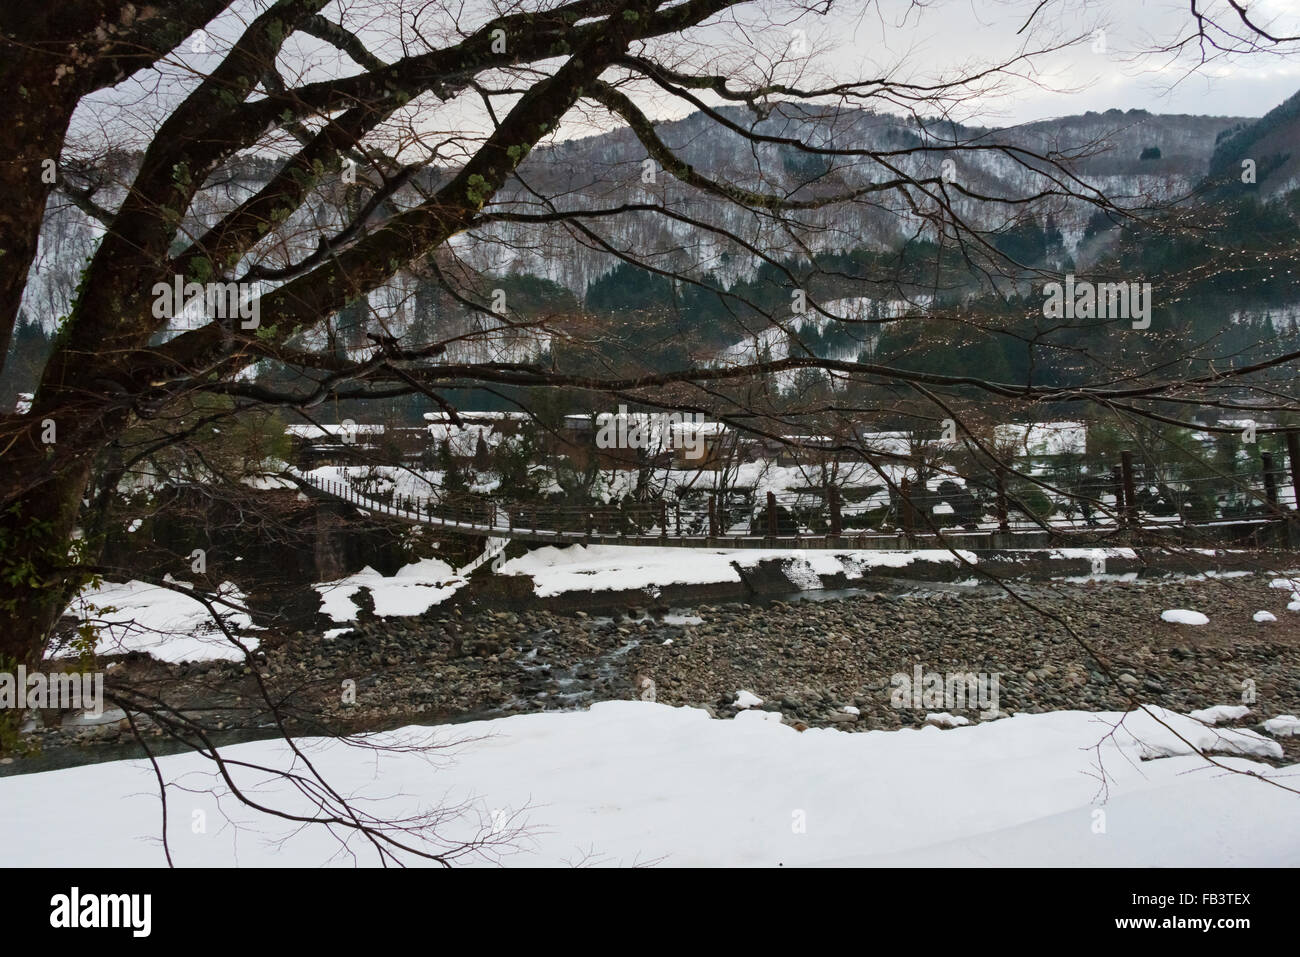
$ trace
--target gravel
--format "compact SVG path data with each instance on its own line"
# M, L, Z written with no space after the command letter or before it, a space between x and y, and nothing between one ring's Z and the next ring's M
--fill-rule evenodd
M794 727L833 727L848 732L923 726L929 713L945 712L977 722L1012 713L1070 709L1116 711L1147 701L1182 712L1223 704L1249 704L1252 712L1235 724L1254 728L1275 715L1300 713L1300 614L1286 611L1286 593L1268 587L1268 577L1015 586L1021 601L1002 593L919 590L901 593L861 593L831 600L695 606L699 624L668 624L642 613L608 618L579 613L435 608L419 618L370 619L332 640L307 632L263 635L264 663L255 664L272 696L285 699L295 733L373 730L411 723L444 723L520 712L583 707L596 700L636 697L705 708L720 719L735 716L738 691L749 691ZM241 663L166 665L131 655L109 673L108 684L127 682L160 694L171 704L231 730L264 728L270 717L251 668ZM997 675L997 707L895 707L893 675L913 676L918 665L923 673ZM45 749L115 743L125 736L120 725L62 730L51 715L28 738ZM1208 625L1192 626L1160 620L1168 608L1196 609L1208 615ZM1300 760L1300 739L1283 737L1288 761ZM1252 620L1262 608L1276 614L1276 623Z

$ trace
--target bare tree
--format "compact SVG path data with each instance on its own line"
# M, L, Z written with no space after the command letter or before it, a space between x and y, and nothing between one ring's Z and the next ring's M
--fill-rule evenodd
M444 407L449 388L573 389L610 401L703 412L751 435L781 440L792 423L824 422L829 435L853 436L864 413L905 398L918 424L948 421L992 464L1000 458L969 425L992 402L1021 417L1056 408L1101 409L1134 427L1195 426L1194 411L1295 412L1295 348L1265 344L1238 363L1206 342L1170 341L1171 354L1129 349L1121 336L1088 348L1062 338L1072 321L1044 314L1040 284L1060 278L1060 263L1024 260L1007 239L1031 221L1107 219L1141 241L1171 236L1214 241L1188 189L1166 186L1119 197L1082 171L1106 146L1103 136L1062 144L1042 135L968 128L955 118L1032 77L1041 60L1089 39L1047 26L1043 3L1031 4L1014 54L957 73L822 77L803 33L834 2L770 4L738 0L519 0L463 14L457 4L383 4L375 11L313 0L130 3L104 0L66 11L14 8L1 14L0 89L19 153L0 169L0 353L16 324L44 218L66 203L103 224L28 412L0 417L0 659L9 667L40 662L58 615L98 565L96 536L128 461L184 438L176 408L217 396L239 413L265 406L305 412L322 403L422 395ZM661 364L646 358L682 334L665 316L645 314L637 338L570 305L520 313L494 294L511 259L560 253L660 277L679 295L709 296L727 323L762 344L733 362L686 351ZM1216 18L1191 4L1192 30L1158 51L1282 52L1295 42L1234 3ZM77 143L79 110L110 113L146 132L142 151L107 174L93 136ZM1006 379L979 368L939 371L913 360L1010 338L1024 344L1025 368ZM556 130L575 121L615 130L629 148L603 168L578 170ZM182 304L159 311L159 296L192 283L253 292L248 300L206 301L189 329L176 322ZM684 108L732 149L702 159L656 120ZM831 357L806 341L826 327L848 330L862 343L892 334L892 352ZM464 311L461 324L406 321L421 282ZM1161 297L1174 303L1222 268L1206 261L1161 277ZM707 269L723 250L762 271L779 296ZM778 384L803 370L818 370L829 388L791 406ZM855 246L868 229L881 253L853 270L821 253ZM891 308L862 315L832 307L840 282ZM1090 280L1129 282L1121 262L1098 257ZM549 363L510 350L529 336L547 341ZM120 108L100 95L129 83L138 100ZM141 421L163 428L148 446L133 444ZM875 137L896 125L885 114L908 117L908 136ZM611 227L632 222L641 243ZM835 451L872 452L848 441Z

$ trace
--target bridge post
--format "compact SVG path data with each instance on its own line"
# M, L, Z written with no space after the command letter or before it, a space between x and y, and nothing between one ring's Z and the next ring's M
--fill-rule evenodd
M999 532L1004 535L1010 533L1005 484L1005 468L999 464L995 470L996 492L996 508L998 519Z
M1132 456L1132 451L1126 450L1121 453L1121 469L1123 481L1124 501L1124 512L1125 524L1134 528L1138 523L1138 518Z
M708 533L710 538L717 538L717 501L715 493L710 493L708 508Z
M904 535L910 546L913 537L914 519L912 507L909 479L905 475L900 481L901 507L901 513Z
M675 517L676 537L680 538L682 534L681 521L681 508L680 497L675 504Z
M829 523L830 535L835 538L841 537L842 531L842 520L839 491L837 486L830 484L828 491L828 501L830 513Z
M1121 469L1114 465L1111 469L1111 476L1112 490L1115 497L1115 511L1117 527L1124 524L1126 512L1125 505L1124 484L1121 477Z
M767 503L767 533L769 537L775 539L778 534L778 526L775 494L769 490L766 497Z
M1294 495L1295 509L1300 512L1300 432L1289 430L1286 434L1286 442Z
M659 516L660 534L661 540L667 538L667 514L666 501L661 498L659 502Z

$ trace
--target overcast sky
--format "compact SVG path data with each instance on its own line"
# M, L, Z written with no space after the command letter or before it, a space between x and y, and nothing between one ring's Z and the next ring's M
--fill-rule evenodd
M951 114L956 120L992 127L1110 108L1238 116L1261 116L1300 89L1300 45L1291 45L1289 58L1264 54L1220 59L1189 73L1190 61L1136 55L1187 35L1192 22L1188 0L942 0L836 0L829 16L806 12L822 0L756 0L725 13L718 21L680 37L665 38L650 47L654 56L670 64L677 56L692 67L733 77L733 86L764 79L767 64L787 61L796 35L806 50L800 87L891 74L897 79L922 83L966 73L1071 38L1083 38L1079 44L1032 59L1032 76L1014 80L998 94L972 97ZM142 148L167 112L201 75L215 68L250 18L265 9L269 0L235 0L232 8L211 26L203 53L186 42L168 61L84 102L74 129L90 141ZM388 61L425 49L425 41L445 44L457 39L450 9L462 33L491 22L493 0L336 0L325 11L359 33L378 56ZM398 122L429 136L485 131L489 124L476 96L465 96L443 105L427 96L415 101ZM291 39L279 61L290 82L320 80L360 69L338 51L300 34ZM1279 34L1300 35L1300 0L1247 0L1252 19ZM601 110L574 110L557 132L560 138L593 134L616 124ZM649 83L636 95L644 110L663 119L686 115L689 105L660 96L645 98ZM1223 25L1237 22L1223 0L1197 0L1202 10L1215 11ZM509 97L496 100L498 114L510 107ZM530 9L538 0L520 0ZM518 4L502 0L506 10Z
M1015 96L990 101L987 107L1013 122L1098 110L1142 108L1155 112L1260 116L1300 89L1300 57L1258 55L1218 60L1188 76L1189 62L1171 63L1168 57L1135 58L1135 54L1187 34L1191 28L1190 0L1049 0L1034 19L1041 39L1088 35L1087 43L1037 60L1047 91L1024 82ZM986 60L1014 54L1025 35L1016 35L1039 0L932 0L920 10L906 0L881 0L870 7L848 5L829 19L823 40L832 49L826 54L845 70L866 70L904 54L917 61L955 66L978 59ZM1292 36L1300 34L1300 0L1248 0L1251 19ZM1219 12L1225 25L1236 22L1221 0L1201 0L1199 9Z

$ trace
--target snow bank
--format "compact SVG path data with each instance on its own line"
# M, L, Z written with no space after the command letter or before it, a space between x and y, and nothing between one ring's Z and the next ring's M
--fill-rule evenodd
M145 651L158 660L168 662L219 660L244 660L244 652L229 640L203 604L181 592L136 580L123 583L104 582L97 588L88 585L63 613L98 625L95 653L100 656ZM242 609L246 600L236 586L227 581L218 587L218 595L237 608L213 602L226 627L250 650L256 649L260 641L244 632L253 627L250 616ZM75 657L77 649L64 648L55 653L60 657ZM166 580L186 589L191 589L190 584L172 580L169 575Z
M387 577L368 566L352 575L337 581L313 585L321 596L321 612L336 622L355 621L358 609L352 598L362 587L369 588L374 600L375 614L379 616L414 616L447 599L466 583L448 564L436 559L425 559L402 567L391 577Z
M782 549L707 549L672 547L645 547L610 545L576 545L565 547L544 546L505 563L498 573L532 576L536 596L547 597L571 591L599 591L644 588L677 584L709 584L742 581L737 567L750 568L768 560L783 560L787 576L795 584L808 589L821 588L821 575L843 574L850 579L859 579L872 568L902 568L918 561L954 563L960 560L946 549L832 552L825 550ZM959 554L971 563L979 561L975 553L961 550Z
M602 591L641 588L659 585L697 583L740 582L740 574L730 563L729 552L667 547L643 548L628 546L575 545L565 548L546 546L505 562L498 574L527 575L533 577L535 594L542 597L580 590Z
M1270 734L1276 737L1289 736L1300 734L1300 719L1292 715L1279 715L1264 722L1263 727Z
M1186 609L1170 609L1161 612L1162 620L1172 623L1197 626L1207 624L1209 620L1207 616L1202 613Z
M853 733L814 729L799 733L762 711L744 711L735 721L711 720L700 710L642 702L606 702L586 712L551 712L435 728L412 727L372 737L375 744L460 744L438 757L352 748L334 739L303 740L312 761L339 791L367 801L366 811L390 819L439 804L468 801L479 814L442 830L446 838L465 837L498 810L529 829L529 838L505 864L558 865L580 861L614 865L661 862L666 865L1267 866L1300 866L1295 794L1211 767L1148 714L1065 712L1025 715L950 731L931 729ZM0 779L0 840L9 867L163 865L158 803L148 763L124 761ZM354 863L324 831L253 814L220 791L208 764L196 754L160 757L163 776L191 787L168 832L172 854L181 866L307 866ZM1153 706L1152 712L1198 746L1247 755L1281 754L1278 743L1247 731L1220 731ZM306 810L301 794L261 773L235 767L236 780L257 783L256 798L281 809ZM282 743L263 741L225 749L231 757L285 767L290 759ZM1276 769L1241 757L1226 757L1227 766L1293 782L1300 767ZM192 834L194 811L207 815L207 833ZM352 841L361 862L373 864L363 841ZM1098 761L1108 776L1105 787L1097 780ZM1099 808L1106 814L1103 832L1096 829Z
M947 712L939 713L928 713L925 717L924 721L926 725L941 728L956 728L966 726L970 724L970 719L963 716L955 716Z
M1189 717L1210 725L1216 725L1225 721L1235 721L1249 714L1249 708L1245 706L1218 705L1209 708L1196 710L1189 712Z

